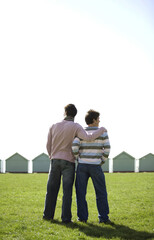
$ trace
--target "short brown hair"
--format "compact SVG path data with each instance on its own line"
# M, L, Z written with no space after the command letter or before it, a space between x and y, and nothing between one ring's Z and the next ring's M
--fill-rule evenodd
M77 110L74 104L69 104L64 107L66 115L69 116L73 117L73 119L76 115L77 113Z
M87 113L85 117L85 121L87 125L92 124L94 119L97 120L97 119L100 115L100 113L91 109L87 112Z

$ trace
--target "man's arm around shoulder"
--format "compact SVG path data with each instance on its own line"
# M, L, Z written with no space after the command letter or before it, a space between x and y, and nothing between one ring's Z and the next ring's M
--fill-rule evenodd
M103 127L102 127L95 131L91 134L87 134L85 130L83 129L81 125L77 124L79 125L77 132L77 137L78 137L86 141L92 141L99 137L101 135L105 132L107 132L107 130Z

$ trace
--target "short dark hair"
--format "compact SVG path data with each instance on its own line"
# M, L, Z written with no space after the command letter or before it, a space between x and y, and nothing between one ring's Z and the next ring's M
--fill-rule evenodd
M73 117L73 119L76 115L77 113L77 110L74 104L69 104L64 107L66 115L69 116Z
M91 109L87 112L87 113L85 117L85 121L87 125L92 124L94 119L97 120L97 119L100 115L100 113Z

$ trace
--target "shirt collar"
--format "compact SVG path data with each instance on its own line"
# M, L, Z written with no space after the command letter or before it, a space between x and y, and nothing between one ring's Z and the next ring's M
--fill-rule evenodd
M70 116L68 116L64 118L64 120L69 121L73 121L74 123L74 118Z

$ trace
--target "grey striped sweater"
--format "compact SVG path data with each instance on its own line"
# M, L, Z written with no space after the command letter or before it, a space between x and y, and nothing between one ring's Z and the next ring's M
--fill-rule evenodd
M76 158L78 158L78 162L80 163L95 164L101 164L103 161L103 163L108 159L110 151L110 144L108 134L109 133L105 132L103 134L93 141L91 142L87 142L78 138L75 138L72 145L72 150ZM88 127L85 129L88 134L90 134L99 128L97 127Z

